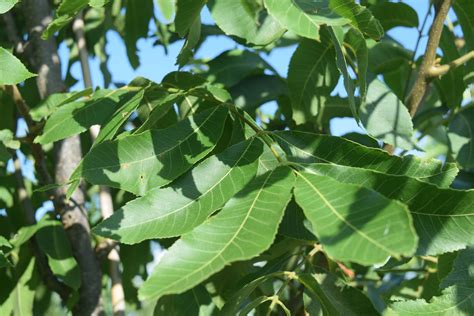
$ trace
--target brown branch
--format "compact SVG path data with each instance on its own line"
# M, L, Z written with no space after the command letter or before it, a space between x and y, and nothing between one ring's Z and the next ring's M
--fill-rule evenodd
M96 257L91 244L90 231L87 215L75 204L65 199L67 187L60 187L54 191L55 206L61 216L61 220L72 249L73 254L81 271L81 284L78 301L73 308L73 315L85 315L96 314L100 312L101 274L99 263ZM61 77L60 59L57 53L56 41L54 37L43 41L40 36L52 19L52 10L48 0L23 0L22 8L28 31L35 71L38 73L37 84L40 96L44 98L53 93L66 91L66 87ZM80 138L76 135L55 144L56 158L55 183L66 183L73 171L80 161L82 156ZM82 205L86 198L81 190L76 190L72 197L77 204Z
M444 65L432 66L428 71L427 76L431 78L439 77L440 76L444 75L450 71L451 70L463 65L469 61L470 60L474 58L474 50L473 50L458 58Z
M436 59L436 51L439 45L444 23L453 0L439 0L435 8L436 13L435 17L430 29L428 43L424 55L423 60L418 72L416 80L407 99L406 104L412 117L415 115L422 100L426 92L427 86L430 79L429 72L435 63Z
M122 281L122 275L120 269L120 256L117 247L117 243L111 240L107 240L108 244L112 246L108 253L107 257L109 261L109 273L112 283L111 293L113 314L117 316L121 316L125 315L125 296ZM73 29L76 39L77 46L79 51L79 55L85 88L92 88L92 80L89 62L89 55L87 49L84 27L83 15L81 11L73 22ZM105 219L109 217L113 214L113 200L109 188L105 186L99 186L99 198L102 217ZM95 142L100 130L100 125L95 125L90 128L91 139Z

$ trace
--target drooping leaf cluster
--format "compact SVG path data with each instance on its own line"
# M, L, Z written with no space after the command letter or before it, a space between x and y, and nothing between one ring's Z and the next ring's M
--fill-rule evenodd
M84 16L89 54L98 58L106 87L56 94L40 100L25 56L15 57L0 28L0 89L0 210L0 272L0 315L63 312L74 304L74 294L80 289L80 271L57 215L49 211L34 225L26 226L22 217L25 197L38 209L49 199L48 191L56 186L69 186L69 198L75 190L87 190L86 207L96 245L107 239L119 242L123 283L128 310L159 315L297 315L305 313L312 315L468 315L474 313L474 190L474 111L471 92L474 75L473 59L433 80L415 116L404 105L423 57L390 36L392 28L403 27L417 35L424 18L404 2L337 0L132 0L62 0L56 5L54 18L42 36L53 37L70 48L65 81L70 87L77 82L70 70L80 57L70 24L79 13ZM182 47L176 61L177 70L166 75L160 83L139 77L126 84L115 82L107 68L106 33L115 30L123 39L129 62L135 68L140 65L136 42L145 37L166 48L180 42ZM49 162L54 161L53 149L56 142L80 133L84 156L67 183L48 184L21 175L19 155L35 161L34 148L42 148ZM447 64L473 50L474 1L454 0L452 21L443 28L440 44L440 64ZM43 282L29 243L37 243L52 271L73 293L64 306ZM39 128L20 138L15 132L20 114L7 85L16 85L31 108L29 115ZM208 61L194 57L207 38L224 35L234 40L239 48L223 52ZM266 55L283 47L296 47L284 77L266 61ZM112 216L102 221L98 207L98 190L101 185L111 189L116 210ZM334 136L331 125L336 118L349 118L365 132ZM0 0L0 13L20 13L21 2ZM95 124L102 128L92 143L87 132ZM201 23L202 10L209 10L213 24ZM110 291L110 284L104 280L103 293ZM272 102L271 114L261 107ZM385 151L394 147L395 154Z

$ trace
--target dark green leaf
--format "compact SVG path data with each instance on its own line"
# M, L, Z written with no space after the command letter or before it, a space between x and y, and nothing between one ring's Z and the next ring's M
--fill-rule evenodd
M474 109L470 108L457 113L449 124L448 134L452 153L459 164L465 168L470 168L474 167Z
M408 27L412 27L417 28L419 23L417 11L410 6L404 3L400 2L396 3L390 2L379 2L370 8L374 16L378 19L380 23L383 27L385 31L387 31L392 28L400 26Z
M205 4L207 0L175 0L177 1L176 5L176 9L175 26L177 33L182 37L186 36L187 32L194 22L200 15L201 11Z

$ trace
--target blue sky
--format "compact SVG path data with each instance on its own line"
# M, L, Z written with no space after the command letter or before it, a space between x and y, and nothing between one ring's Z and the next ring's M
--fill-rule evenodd
M177 69L175 62L182 45L182 40L169 46L167 55L163 48L158 46L153 46L154 39L140 39L137 46L141 65L137 69L133 69L128 62L125 47L122 40L118 34L110 31L107 35L107 43L106 50L110 56L108 66L112 74L113 82L127 83L137 76L142 76L152 80L158 82L168 73ZM213 58L226 50L241 47L231 39L224 36L209 37L197 53L197 58ZM275 48L269 55L262 55L282 76L286 77L289 61L296 47ZM414 49L418 33L414 28L397 27L389 31L389 35L397 40L410 49ZM362 131L352 118L333 119L331 126L332 134L341 135L351 131ZM411 0L403 1L410 5L418 12L420 23L421 23L428 9L429 1ZM95 58L91 58L90 61L94 85L103 87L103 78L99 69L99 61ZM61 45L59 52L63 65L63 72L65 73L69 53L65 45ZM206 8L202 14L202 22L209 24L213 23L210 13ZM81 79L80 63L75 63L72 68L72 73L75 78ZM421 40L417 55L422 54L426 45L427 37L425 36ZM346 95L341 81L334 93ZM81 80L72 89L77 90L84 88ZM270 104L265 107L270 110L275 107ZM428 20L428 27L432 19L432 15ZM163 20L157 10L156 15ZM425 29L423 34L427 33L429 29Z

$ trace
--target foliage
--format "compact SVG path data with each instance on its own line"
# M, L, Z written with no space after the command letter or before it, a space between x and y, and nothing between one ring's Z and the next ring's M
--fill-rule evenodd
M474 58L455 64L462 55L472 55L474 6L471 0L454 0L452 19L441 30L438 61L450 69L430 79L421 103L413 108L408 97L426 58L393 39L388 31L401 26L421 37L423 17L406 3L381 0L241 0L63 0L54 2L54 18L42 34L42 40L52 39L70 48L65 84L71 88L78 80L72 76L71 66L81 58L73 21L84 16L86 49L100 61L105 87L53 94L41 100L35 82L34 63L12 43L6 27L0 30L0 209L0 315L27 315L71 311L84 287L80 262L60 220L64 213L42 212L54 189L69 186L67 197L74 201L74 190L86 191L88 201L84 205L103 274L102 297L106 313L113 313L108 298L114 278L100 246L118 244L127 311L137 314L176 315L381 315L472 315L474 311L474 181L474 113L472 97ZM124 85L114 81L107 68L106 33L115 30L123 40L131 67L140 66L137 43L141 38L154 39L157 46L183 45L176 61L177 70L166 75L160 83L139 77ZM80 134L84 155L66 184L49 181L43 175L55 169L54 150L62 140ZM205 39L223 35L237 42L236 48L207 60L194 58ZM13 17L21 38L28 38L21 1L0 0L0 12ZM284 78L266 60L267 54L284 47L295 47ZM364 132L334 137L331 123L344 116L360 126ZM101 219L101 191L105 186L110 193L116 210L109 218ZM21 118L29 126L26 138L15 134ZM215 24L201 24L201 11L208 9ZM45 271L66 288L65 292L51 286ZM100 132L91 140L87 131L100 124ZM36 169L33 179L21 174L29 166ZM28 222L28 208L37 211ZM261 106L272 102L270 113Z

